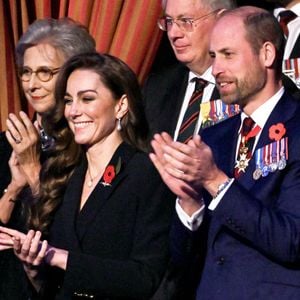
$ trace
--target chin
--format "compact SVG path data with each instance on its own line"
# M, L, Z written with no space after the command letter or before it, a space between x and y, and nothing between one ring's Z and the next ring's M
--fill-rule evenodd
M225 94L221 95L221 98L224 103L229 105L232 104L236 104L237 99L235 95L226 94L224 95Z
M178 61L179 61L184 64L187 64L191 62L191 58L188 56L190 56L187 52L183 50L182 51L178 50L180 51L175 51L175 55Z
M82 145L87 143L87 142L86 138L77 136L75 134L74 139L77 144L78 144Z
M33 108L35 112L37 112L39 114L43 114L49 112L54 106L53 104L49 105L49 104L47 105L32 105Z

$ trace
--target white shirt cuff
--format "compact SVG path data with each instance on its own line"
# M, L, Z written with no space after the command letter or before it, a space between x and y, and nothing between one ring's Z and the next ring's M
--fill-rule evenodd
M179 203L179 199L177 197L176 202L176 211L180 220L183 224L186 227L190 230L192 231L196 231L200 226L203 220L204 213L205 209L204 210L205 206L204 203L201 208L195 212L194 212L192 216L189 216L182 208Z

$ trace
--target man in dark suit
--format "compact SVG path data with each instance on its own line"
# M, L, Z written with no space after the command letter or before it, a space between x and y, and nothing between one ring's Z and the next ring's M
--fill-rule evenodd
M166 31L172 48L179 63L159 73L151 74L145 83L143 91L144 97L144 106L148 123L149 123L151 136L157 132L166 131L172 135L176 140L188 105L189 100L195 87L194 77L201 78L207 82L202 98L202 102L219 99L219 95L215 87L215 82L211 72L211 59L208 53L209 40L211 31L221 11L225 9L229 9L233 7L233 1L229 0L212 1L202 0L164 0L162 4L165 16L159 20L159 28ZM198 120L195 131L199 129L201 122Z
M226 103L238 102L242 109L242 113L205 130L186 144L176 142L167 134L156 135L152 143L155 152L150 156L165 182L179 198L176 207L178 217L174 224L172 235L173 256L180 264L187 264L200 251L203 244L207 244L205 262L197 289L197 299L205 300L242 299L300 299L300 137L299 102L284 91L281 79L281 68L284 39L277 20L268 12L254 7L241 7L223 15L218 21L211 35L210 54L213 59L212 69L222 98ZM207 243L202 235L207 234Z
M215 86L215 81L211 73L211 59L208 53L210 33L221 11L225 9L230 9L234 7L232 0L221 0L217 1L207 0L162 0L162 5L164 12L164 17L159 20L159 28L166 31L170 44L178 62L177 64L155 73L150 74L143 88L143 104L150 131L150 138L155 133L166 131L177 140L182 125L187 112L188 104L196 85L192 78L198 77L208 82L203 91L201 102L206 103L212 100L216 100L220 98L219 94ZM193 295L188 294L186 290L189 289L191 283L185 271L179 270L170 265L162 284L155 296L154 299L192 299ZM197 132L201 126L202 120L201 112L194 123L191 126L191 131Z
M267 0L267 2L274 2L277 6L274 10L274 16L277 18L281 25L285 34L286 40L285 52L284 53L283 70L284 74L290 78L296 85L300 91L300 0ZM300 92L297 95L299 98Z

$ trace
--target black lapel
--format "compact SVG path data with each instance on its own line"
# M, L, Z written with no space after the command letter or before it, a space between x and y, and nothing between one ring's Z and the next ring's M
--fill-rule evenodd
M166 98L171 99L171 101L166 101L168 102L170 106L168 112L170 117L166 119L165 122L169 122L169 132L172 136L173 135L175 131L180 112L184 97L185 97L186 90L188 83L188 79L189 73L188 69L184 67L180 69L180 72L177 77L174 81L172 87L169 87L166 94Z
M82 190L83 185L86 171L87 167L87 161L85 155L83 155L79 166L75 170L69 181L61 206L59 210L61 211L60 215L63 219L62 223L64 227L61 229L65 231L65 236L69 239L65 242L74 249L80 249L80 247L76 233L76 223L75 225L77 215L79 208Z
M126 166L130 160L136 152L132 147L127 144L123 143L117 149L108 165L115 166L120 162L121 163L121 167L119 171L113 179L110 185L103 185L104 178L102 177L89 197L83 208L78 216L80 219L80 226L82 227L77 229L79 240L82 240L86 232L94 221L95 217L97 216L116 188L127 175Z
M217 86L215 86L212 93L211 100L211 101L215 100L220 99L220 95L218 89L215 87Z
M300 35L299 35L292 51L289 58L300 58Z

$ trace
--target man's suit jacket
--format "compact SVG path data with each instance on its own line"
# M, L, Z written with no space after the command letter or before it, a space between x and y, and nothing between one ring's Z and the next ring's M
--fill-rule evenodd
M300 122L299 115L300 111L298 102L285 93L276 106L267 121L258 140L256 150L274 141L269 138L269 129L272 125L280 123L284 124L288 141L288 155L287 166L282 170L277 170L265 177L254 180L253 173L256 168L255 159L251 159L245 173L230 186L214 211L207 210L203 226L207 228L206 234L208 234L205 262L197 292L197 299L223 299L279 299L300 299L300 149ZM201 137L212 149L216 163L228 176L233 177L240 116L238 115L219 124L204 130ZM172 246L178 260L185 260L198 251L197 247L187 246L195 236L201 241L201 237L194 233L189 232L178 220L174 225L172 236ZM205 201L209 205L210 198L206 194ZM179 237L182 243L178 242Z
M298 88L296 85L289 77L285 76L283 76L283 83L287 91L296 98L299 99L300 99L300 89L298 84ZM300 35L298 35L298 37L289 56L289 60L290 59L300 58ZM300 17L296 17L299 18L300 20Z
M283 84L286 90L294 97L299 100L300 100L300 88L298 88L294 82L287 76L283 75ZM294 46L289 58L292 59L296 58L300 58L300 34Z
M169 230L172 216L174 211L175 199L163 183L147 155L136 151L126 144L122 144L114 154L110 164L115 165L120 157L122 166L120 171L113 180L110 187L98 183L79 213L79 206L87 165L86 158L82 161L81 165L76 169L70 180L62 203L55 215L49 238L49 243L57 247L69 250L67 269L63 276L63 281L60 281L59 273L56 269L49 279L52 281L46 293L57 292L55 285L60 285L59 299L70 299L74 295L83 294L94 295L96 299L148 299L156 290L164 272L169 258Z
M143 104L147 120L149 124L151 137L152 137L154 133L159 133L163 131L167 132L173 136L175 131L178 119L188 83L189 69L183 65L179 63L167 69L166 69L159 73L150 74L143 88ZM211 99L215 100L220 98L218 91L214 89Z
M290 58L300 58L300 35L299 35L295 44L291 53Z

